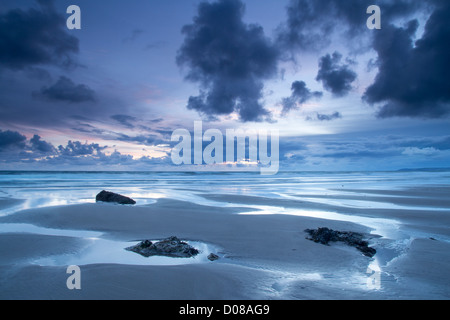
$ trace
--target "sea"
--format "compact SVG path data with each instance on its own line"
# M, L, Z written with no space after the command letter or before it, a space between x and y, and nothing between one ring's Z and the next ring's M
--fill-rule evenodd
M257 172L131 172L43 171L0 171L0 200L17 199L21 201L0 210L0 216L11 214L21 210L52 206L56 206L95 202L95 197L100 191L105 190L125 195L136 200L138 205L148 205L162 198L193 202L202 205L217 205L217 202L209 200L204 195L217 194L262 197L273 199L299 199L316 202L325 202L345 207L360 207L395 208L394 203L384 200L390 191L413 189L440 188L444 192L450 188L450 169L435 169L433 170L411 170L379 172L281 172L273 176L264 176ZM356 194L384 195L375 201L367 201L355 200L347 196ZM449 206L439 207L440 206L423 204L422 209L439 210L450 210Z

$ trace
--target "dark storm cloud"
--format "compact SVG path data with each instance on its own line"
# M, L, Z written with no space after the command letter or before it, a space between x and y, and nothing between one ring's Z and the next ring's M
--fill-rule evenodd
M321 98L324 94L321 92L316 92L318 91L313 92L307 88L305 81L294 81L291 88L292 93L290 97L284 98L282 100L282 114L287 114L290 110L297 109L298 105L302 105L313 98Z
M27 138L23 135L18 132L12 131L9 130L5 131L0 130L0 152L10 149L24 149L26 145L26 142Z
M26 136L18 132L14 131L4 131L0 130L0 147L1 159L4 161L15 161L23 159L29 159L35 157L41 157L47 155L51 155L56 153L56 150L52 144L42 140L40 136L34 135L29 141Z
M341 64L342 55L335 51L332 56L328 54L320 58L318 76L317 74L316 80L322 82L325 89L331 92L335 96L340 97L344 96L348 94L352 88L352 83L357 79L357 75L354 71L349 68L350 64Z
M450 2L442 1L437 6L427 22L422 38L414 42L414 37L418 27L418 20L413 20L403 27L398 27L391 25L386 25L374 38L374 48L378 54L378 64L379 72L374 83L365 91L364 99L371 104L383 103L377 114L379 118L401 117L436 118L450 115L450 81L448 75L450 68L450 31L448 19L450 15Z
M42 153L47 154L55 153L56 151L55 147L50 143L47 142L43 140L40 139L42 138L38 135L34 135L33 138L30 139L31 149L34 151Z
M6 12L0 12L0 66L8 69L19 70L30 66L55 64L61 66L71 66L76 65L72 55L79 52L79 40L67 32L65 17L57 13L54 9L52 1L39 1L39 9L31 8L27 10L16 9Z
M331 36L337 32L344 32L350 41L355 37L364 38L360 37L367 34L366 21L369 16L365 12L370 5L378 4L382 9L382 19L388 21L395 18L407 16L412 13L420 7L423 6L425 1L407 0L377 0L379 1L368 0L291 0L287 7L287 20L278 30L277 42L282 47L289 50L307 50L312 51L320 49L327 46L331 40Z
M330 0L290 0L287 9L288 17L286 23L278 29L278 45L294 55L299 52L323 49L328 46L336 34L345 35L339 39L352 48L356 43L362 48L375 50L378 56L377 60L378 72L374 83L368 87L363 97L369 104L380 106L376 113L379 118L400 117L433 118L445 117L450 114L450 82L445 72L450 69L450 43L450 31L447 20L450 15L450 2L442 0L428 0L424 1L402 0L397 1L381 0L374 2L370 0L350 0L346 1ZM333 57L326 56L321 59L320 69L317 79L322 81L325 88L338 96L346 95L351 88L351 84L356 78L356 74L347 65L334 66ZM368 17L366 10L372 3L381 7L382 30L368 30L365 25ZM419 18L431 14L427 22L421 39L417 40L416 35L419 25ZM412 20L400 28L398 24L406 19Z
M278 50L264 34L263 28L255 24L247 24L243 22L244 6L240 0L220 0L212 3L203 2L198 5L198 13L192 24L184 26L182 30L185 39L178 53L177 60L178 65L187 68L186 80L200 84L200 96L190 96L187 107L211 118L221 115L227 115L237 111L242 121L259 121L271 116L260 101L263 96L263 80L270 79L276 75L279 55Z
M95 92L87 86L83 84L76 85L72 80L62 75L57 82L53 85L49 87L45 87L41 89L40 94L44 96L50 100L57 101L63 101L73 103L92 102L96 102Z

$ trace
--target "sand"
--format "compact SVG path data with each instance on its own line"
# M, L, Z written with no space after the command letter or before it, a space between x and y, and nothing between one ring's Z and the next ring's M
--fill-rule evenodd
M97 203L33 209L0 218L0 224L4 229L11 225L11 232L0 232L0 299L108 299L205 300L263 299L446 299L450 298L450 243L439 238L448 234L448 212L432 211L433 222L419 229L423 217L415 211L397 210L393 213L387 210L373 209L365 211L365 215L371 217L395 219L405 231L414 230L416 237L406 239L401 248L394 248L399 242L379 237L366 225L353 222L323 219L307 216L259 214L242 214L256 211L248 207L253 204L268 204L296 208L324 209L324 205L291 200L277 200L254 197L215 195L208 198L217 201L238 203L243 207L212 207L169 199L160 199L154 204L142 206L125 206ZM100 263L80 265L82 290L69 290L66 286L66 265L47 265L35 262L40 258L66 255L83 254L90 237L76 236L75 230L99 233L98 237L119 243L137 241L144 239L161 239L174 235L184 240L210 244L220 256L220 260L176 265L136 265L124 263ZM366 234L378 252L375 258L367 258L355 249L342 244L323 245L307 240L304 229L326 227L336 230L360 232ZM39 234L13 231L16 224L28 224L53 230L67 230L67 234ZM369 284L374 267L380 260L383 264L380 273L380 283L375 287Z

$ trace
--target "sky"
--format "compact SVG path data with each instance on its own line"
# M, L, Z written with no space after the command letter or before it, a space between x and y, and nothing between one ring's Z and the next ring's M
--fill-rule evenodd
M407 168L450 168L450 81L447 74L450 69L450 26L447 22L450 12L450 2L446 0L183 0L112 0L108 1L76 0L1 0L0 5L0 170L223 170L223 165L203 166L174 165L171 158L173 132L178 129L194 130L194 122L202 121L203 129L218 129L225 134L227 129L260 130L278 130L280 170L323 171L397 170ZM81 8L81 29L68 29L66 22L72 14L65 11L71 4ZM369 29L367 8L372 5L380 7L381 29ZM246 169L245 165L229 164L225 170Z

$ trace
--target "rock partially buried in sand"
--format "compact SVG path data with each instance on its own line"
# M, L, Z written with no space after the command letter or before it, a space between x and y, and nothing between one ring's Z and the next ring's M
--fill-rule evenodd
M125 250L135 252L145 257L156 256L163 256L179 258L188 258L193 257L200 253L198 250L174 236L173 236L166 239L153 243L149 240L145 240L134 246L126 248Z
M327 246L331 242L336 242L340 241L345 243L356 248L366 256L372 257L376 254L376 250L368 246L368 242L363 239L363 235L359 233L353 232L343 232L337 231L327 228L319 228L315 230L311 229L304 230L311 236L307 239Z
M215 261L219 259L219 256L213 253L210 253L207 258L207 259L211 261Z
M103 190L103 191L99 193L96 197L96 201L99 202L105 202L123 204L129 204L133 205L137 202L128 197L126 197L122 195L111 192L110 192Z

